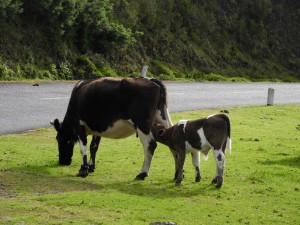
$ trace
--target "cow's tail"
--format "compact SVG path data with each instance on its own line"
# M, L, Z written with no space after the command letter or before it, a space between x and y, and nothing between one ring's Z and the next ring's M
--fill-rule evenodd
M230 139L231 135L231 125L230 120L227 115L223 114L220 114L221 117L226 121L227 125L227 136L226 149L229 150L229 151L231 155L231 137Z
M167 91L165 85L160 81L154 78L149 79L160 87L160 100L158 108L161 112L162 113L162 117L166 122L167 120L167 127L171 127L173 124L170 117L168 109L168 104Z
M160 87L160 97L161 103L165 104L167 107L168 102L167 101L167 92L166 88L164 84L162 84L162 82L154 78L151 78L150 80L155 83Z

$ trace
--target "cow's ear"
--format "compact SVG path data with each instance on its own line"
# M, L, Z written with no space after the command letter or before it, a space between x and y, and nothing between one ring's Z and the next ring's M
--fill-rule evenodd
M53 125L57 132L60 130L60 123L58 119L53 120L55 121L50 121L50 124Z
M158 136L163 136L165 133L165 129L160 129L158 132Z
M73 143L74 145L78 140L78 135L77 137L74 133L73 135L72 133L71 140Z

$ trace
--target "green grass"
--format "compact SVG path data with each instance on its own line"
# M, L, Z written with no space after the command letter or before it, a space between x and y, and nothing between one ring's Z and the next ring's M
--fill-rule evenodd
M227 154L225 174L225 182L221 189L217 189L210 183L215 171L215 162L211 151L208 161L201 160L202 179L200 183L194 183L194 172L190 157L187 158L185 166L185 178L180 186L175 186L173 180L174 168L172 155L165 146L159 144L153 159L149 177L144 181L133 181L142 166L143 152L140 142L133 136L122 140L103 139L97 157L97 170L84 179L75 176L80 166L79 146L76 145L72 166L66 167L58 166L57 148L54 129L41 129L21 134L0 136L0 224L148 224L158 221L173 221L180 225L205 224L300 224L300 175L300 104L268 107L238 107L229 109L232 126L232 154ZM201 118L220 111L215 109L171 114L173 122L183 119Z

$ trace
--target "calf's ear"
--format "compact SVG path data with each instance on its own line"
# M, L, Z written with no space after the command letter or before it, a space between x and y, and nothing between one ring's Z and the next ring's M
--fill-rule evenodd
M58 119L55 119L53 122L51 119L50 124L53 125L57 132L59 131L60 127L60 123Z
M158 132L158 136L163 136L165 133L165 129L160 129Z

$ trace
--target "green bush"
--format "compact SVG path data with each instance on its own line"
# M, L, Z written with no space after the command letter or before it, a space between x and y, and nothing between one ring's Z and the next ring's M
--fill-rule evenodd
M281 1L274 1L246 0L241 2L237 1L225 1L221 4L216 0L207 1L143 0L138 1L110 0L1 0L0 4L0 58L5 59L0 64L5 64L8 68L1 68L1 79L35 79L45 75L47 79L67 79L106 75L113 76L126 76L140 70L141 66L146 63L151 71L155 76L170 80L189 79L195 80L226 81L226 77L233 81L245 81L236 77L245 77L253 81L284 81L288 82L299 81L300 58L298 49L300 49L299 34L300 29L299 16L299 10L290 10L290 5L297 5L299 0ZM79 63L76 59L84 55L88 58ZM44 72L46 67L50 74ZM60 62L68 62L66 65Z
M152 63L154 67L153 69L155 74L159 74L158 77L159 78L163 80L174 80L175 78L174 72L171 69L161 62L157 60L152 60Z
M7 67L3 65L0 65L0 78L1 80L5 80L7 75Z
M103 73L103 76L113 77L117 77L118 75L113 69L108 66L105 66L99 69L101 73L102 75Z
M1 0L0 3L0 20L4 18L6 19L10 19L11 20L16 18L22 11L22 1L20 0Z
M77 79L81 79L96 76L102 76L102 74L97 68L91 60L86 56L81 56L77 58L77 59L74 66L73 65L74 78Z
M57 67L55 64L51 63L48 70L51 75L52 75L53 79L59 79Z
M0 80L11 80L11 72L9 68L5 65L0 65Z
M31 64L26 64L21 66L21 77L25 78L26 79L42 79L43 77L43 71Z
M73 75L72 71L70 67L70 64L66 62L62 62L59 66L58 73L60 79L68 80L72 80L74 78Z
M187 78L188 78L198 81L203 81L204 79L205 74L201 71L199 70L192 70L192 71L188 73Z
M232 77L228 79L232 82L250 82L250 80L244 77Z
M212 73L211 73L204 75L204 80L211 81L227 81L228 79L221 75Z

